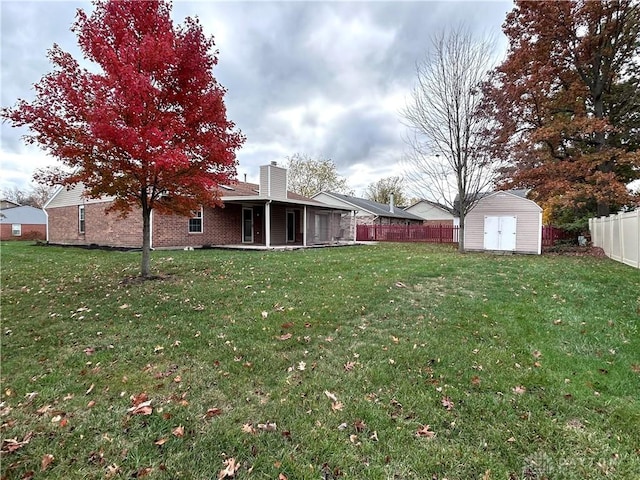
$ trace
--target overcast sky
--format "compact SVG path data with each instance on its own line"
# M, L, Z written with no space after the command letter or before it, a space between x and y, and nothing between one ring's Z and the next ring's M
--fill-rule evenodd
M213 74L228 90L226 100L228 118L236 123L248 139L238 154L240 180L245 173L250 181L257 181L258 166L274 161L284 163L289 155L301 153L317 158L330 158L359 196L370 182L401 173L399 163L406 149L400 113L409 97L415 78L415 63L425 54L431 36L446 28L465 24L480 36L493 35L498 39L497 55L500 59L507 47L500 28L513 3L504 1L384 2L249 2L189 1L175 0L173 10L174 23L182 23L186 16L198 16L207 34L214 36L220 60ZM45 53L55 42L81 60L75 37L69 30L78 8L91 11L92 3L81 1L1 1L1 106L13 106L18 98L33 99L32 85L51 69ZM20 137L26 132L4 123L1 128L0 163L0 189L13 187L28 188L34 169L56 163L37 148L25 145Z

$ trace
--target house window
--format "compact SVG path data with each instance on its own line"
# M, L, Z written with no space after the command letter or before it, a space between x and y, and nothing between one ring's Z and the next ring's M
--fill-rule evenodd
M201 210L193 212L195 216L189 219L189 233L203 233L203 215L202 208L199 209Z
M15 236L21 236L21 224L12 224L12 235Z
M79 233L85 233L85 207L86 206L82 205L78 207L78 221L79 219L78 227Z

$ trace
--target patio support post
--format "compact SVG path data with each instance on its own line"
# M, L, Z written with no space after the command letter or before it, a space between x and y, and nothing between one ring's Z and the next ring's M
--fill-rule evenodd
M265 205L265 245L268 249L270 246L271 224L271 214L270 210L271 204L271 200L268 200Z
M357 222L356 217L357 211L353 210L351 212L351 224L353 235L352 239L352 243L355 244L357 240Z
M304 205L303 212L303 246L306 247L307 245L307 207L308 206Z

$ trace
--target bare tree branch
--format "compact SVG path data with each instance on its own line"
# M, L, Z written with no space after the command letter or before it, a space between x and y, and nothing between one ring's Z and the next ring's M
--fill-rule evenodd
M455 210L460 217L459 247L462 252L464 245L464 217L475 205L481 192L491 186L496 177L496 166L489 157L483 143L488 120L480 114L482 95L480 87L492 65L494 42L490 39L476 40L467 29L459 28L432 37L430 50L416 66L417 79L409 102L402 112L405 123L410 129L406 139L410 149L404 160L405 175L412 193L426 199L446 205Z

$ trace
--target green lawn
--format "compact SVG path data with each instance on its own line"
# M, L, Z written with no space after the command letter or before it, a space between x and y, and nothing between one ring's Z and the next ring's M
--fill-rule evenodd
M136 283L140 254L2 243L1 479L45 478L252 479L640 479L640 271L602 257L460 255L448 246L391 244L281 252L201 250L153 252L152 267L163 279Z

